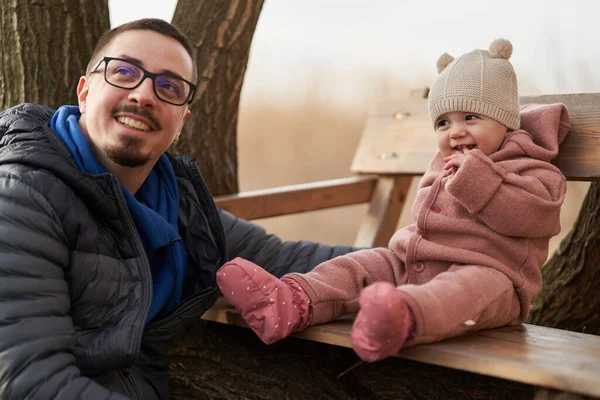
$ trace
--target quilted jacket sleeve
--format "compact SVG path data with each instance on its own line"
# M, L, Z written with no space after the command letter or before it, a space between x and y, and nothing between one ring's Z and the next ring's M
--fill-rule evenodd
M228 258L242 257L259 265L275 276L280 277L290 272L306 273L322 262L359 249L348 246L332 246L306 241L283 241L273 234L269 234L261 227L248 221L236 217L224 210L220 210L221 219L227 239L228 251Z
M26 184L11 176L0 176L0 388L0 399L52 399L56 398L75 399L124 399L121 395L110 391L89 378L81 376L73 355L76 342L73 323L69 315L70 305L69 288L65 279L65 269L69 261L69 252L57 215L44 197Z

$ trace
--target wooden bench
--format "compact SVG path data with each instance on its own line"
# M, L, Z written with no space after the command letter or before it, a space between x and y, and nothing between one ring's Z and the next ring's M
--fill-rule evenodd
M396 107L375 112L369 117L351 169L359 175L349 178L236 194L215 199L218 206L246 219L256 219L369 202L369 207L355 242L355 246L386 246L396 227L412 179L423 174L436 149L435 138L427 117L426 92L414 92L411 100ZM520 326L475 332L433 344L421 345L402 350L397 356L403 358L578 394L600 397L600 337L526 324ZM520 98L522 103L564 103L568 107L572 122L571 132L561 147L559 156L553 161L569 180L600 181L600 94L570 94ZM310 328L293 336L338 346L351 347L349 336L352 321L347 318ZM206 320L241 326L246 326L238 312L221 299L202 317Z

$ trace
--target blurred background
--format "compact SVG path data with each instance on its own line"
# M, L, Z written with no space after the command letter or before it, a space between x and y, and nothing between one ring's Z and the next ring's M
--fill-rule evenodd
M487 48L493 39L504 37L512 42L514 50L511 60L518 76L521 95L588 92L600 92L600 74L594 74L594 67L600 63L600 52L595 51L595 23L600 11L600 2L593 0L572 0L568 2L551 0L503 0L455 1L435 0L266 0L255 32L241 98L238 137L240 191L245 191L350 176L350 165L368 113L382 104L392 104L407 99L409 90L428 86L436 76L435 62L443 51L458 56L475 48ZM257 221L269 231L289 240L307 239L333 244L352 244L367 206L352 206L338 210L329 210ZM171 21L177 0L109 0L112 26L143 17L156 17ZM588 187L586 183L570 183L562 216L563 232L550 243L553 250L573 224ZM399 227L411 222L407 214L399 220Z

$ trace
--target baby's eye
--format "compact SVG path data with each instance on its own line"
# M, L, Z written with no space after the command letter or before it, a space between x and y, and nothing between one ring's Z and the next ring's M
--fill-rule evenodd
M439 120L436 125L436 128L441 128L449 125L449 121L447 120Z
M479 119L479 116L472 114L470 114L465 117L465 120L469 121L470 120Z

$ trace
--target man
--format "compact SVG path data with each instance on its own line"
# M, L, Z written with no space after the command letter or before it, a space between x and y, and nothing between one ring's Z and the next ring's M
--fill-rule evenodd
M21 104L0 114L0 398L120 399L125 398L168 399L168 373L165 357L167 345L176 339L212 305L218 294L215 272L228 259L239 256L260 264L277 277L291 271L306 272L322 261L352 250L346 247L330 247L309 242L283 243L257 226L217 210L192 157L174 158L164 152L181 134L195 90L196 72L190 45L184 35L172 25L160 20L149 19L131 22L106 33L99 42L77 89L79 107L65 106L55 112L45 106Z

